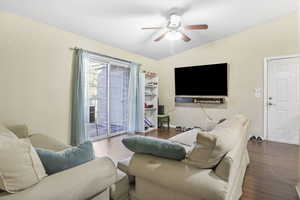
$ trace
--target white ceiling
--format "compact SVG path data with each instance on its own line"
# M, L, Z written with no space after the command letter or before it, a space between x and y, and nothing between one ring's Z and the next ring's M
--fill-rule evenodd
M22 0L0 0L0 10L12 12L18 15L26 16L38 21L56 26L67 31L73 32L131 52L155 59L160 59L215 40L258 24L265 23L271 20L288 14L296 10L297 6L297 0ZM209 24L209 30L184 31L193 39L189 42L178 41L172 42L165 40L158 42L152 42L162 32L155 30L141 30L140 27L165 25L167 16L169 11L177 7L182 13L184 24Z

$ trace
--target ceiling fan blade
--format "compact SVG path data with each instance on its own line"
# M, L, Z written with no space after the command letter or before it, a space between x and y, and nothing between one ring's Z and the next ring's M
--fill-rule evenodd
M184 42L188 42L192 39L185 34L186 33L180 32L182 35L182 40L186 41Z
M164 33L154 40L156 42L157 42L164 38L167 33L166 31L165 33Z
M184 26L185 29L190 30L195 30L204 29L208 29L208 25L204 24L200 25L201 24L197 25L190 25Z
M144 27L140 29L145 30L158 29L162 29L164 27Z

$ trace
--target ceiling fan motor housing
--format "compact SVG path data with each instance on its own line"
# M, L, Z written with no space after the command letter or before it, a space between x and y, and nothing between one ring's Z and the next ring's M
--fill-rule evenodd
M175 30L181 27L181 16L177 14L171 14L169 20L169 22L167 26L169 28Z

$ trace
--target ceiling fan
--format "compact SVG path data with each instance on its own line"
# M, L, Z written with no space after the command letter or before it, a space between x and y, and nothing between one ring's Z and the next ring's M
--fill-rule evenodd
M188 42L192 39L189 37L184 33L183 34L183 30L201 30L208 29L208 25L205 24L189 25L184 26L182 25L181 16L177 14L171 14L168 20L166 27L161 27L163 26L157 27L145 27L141 29L144 30L156 29L157 30L167 28L165 29L167 30L153 41L157 42L165 38L169 40L177 40L181 39L185 41L186 42Z

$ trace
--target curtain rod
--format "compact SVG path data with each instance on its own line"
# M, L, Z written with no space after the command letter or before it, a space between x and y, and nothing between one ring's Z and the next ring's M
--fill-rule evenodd
M128 60L121 59L114 57L109 56L95 52L94 52L80 48L76 47L72 48L69 49L71 50L78 50L80 49L85 51L91 54L92 54L108 58L113 59L124 62L129 63L133 63L132 61L128 61Z

